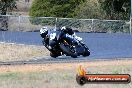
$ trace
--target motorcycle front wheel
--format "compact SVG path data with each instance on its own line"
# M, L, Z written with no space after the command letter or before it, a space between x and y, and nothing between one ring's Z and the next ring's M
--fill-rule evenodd
M50 51L50 56L54 58L59 57L57 55L51 52Z
M85 57L90 55L90 51L88 47L84 44L83 45L85 49L85 53L84 51L83 55Z

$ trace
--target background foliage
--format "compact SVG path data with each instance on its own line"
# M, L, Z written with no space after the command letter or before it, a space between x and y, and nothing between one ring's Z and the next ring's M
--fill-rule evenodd
M100 4L100 10L101 8L103 10L103 14L105 19L116 19L114 20L121 19L128 20L129 18L130 12L131 0L98 0Z
M123 19L121 20L125 19L125 20L129 19L130 9L130 0L34 0L32 4L32 6L29 13L30 16L46 16L59 17L78 18L86 18L103 19L112 19L114 20Z
M51 17L49 16L54 17L75 17L79 9L79 5L83 3L84 2L86 1L84 0L34 0L29 13L30 16L47 16Z
M0 9L1 15L6 15L6 12L10 10L14 10L12 9L17 8L16 1L18 0L0 0Z
M129 18L130 10L130 6L131 0L33 0L32 6L31 7L29 13L30 16L38 17L42 16L53 17L57 17L80 18L84 18L104 19L108 19L119 20L117 19L128 20ZM17 0L0 0L0 11L2 15L6 15L6 14L7 11L11 11L15 8L17 8L16 1L19 1Z

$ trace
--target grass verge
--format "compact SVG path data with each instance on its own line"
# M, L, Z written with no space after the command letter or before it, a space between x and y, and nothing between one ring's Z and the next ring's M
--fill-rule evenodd
M121 74L120 73L126 74L125 73L132 75L132 60L115 60L113 61L95 61L76 63L69 63L43 64L18 65L14 65L8 66L6 65L0 66L0 86L3 88L130 88L132 87L132 83L126 84L87 84L83 86L81 86L77 84L75 79L77 71L76 72L78 65L82 64L81 65L87 70L88 73L97 73L101 74L113 73L113 74L117 73Z

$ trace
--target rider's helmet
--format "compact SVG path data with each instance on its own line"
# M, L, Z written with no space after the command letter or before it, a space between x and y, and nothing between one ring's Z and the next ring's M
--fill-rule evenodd
M60 28L62 29L60 30L66 30L66 27L64 26Z
M48 28L46 27L42 27L40 30L40 34L42 38L45 38L48 33Z

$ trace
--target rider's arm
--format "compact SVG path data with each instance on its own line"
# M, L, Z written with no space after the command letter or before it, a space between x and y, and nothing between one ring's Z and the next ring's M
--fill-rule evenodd
M70 28L66 28L65 33L68 33L69 35L73 35L74 33L72 29Z

